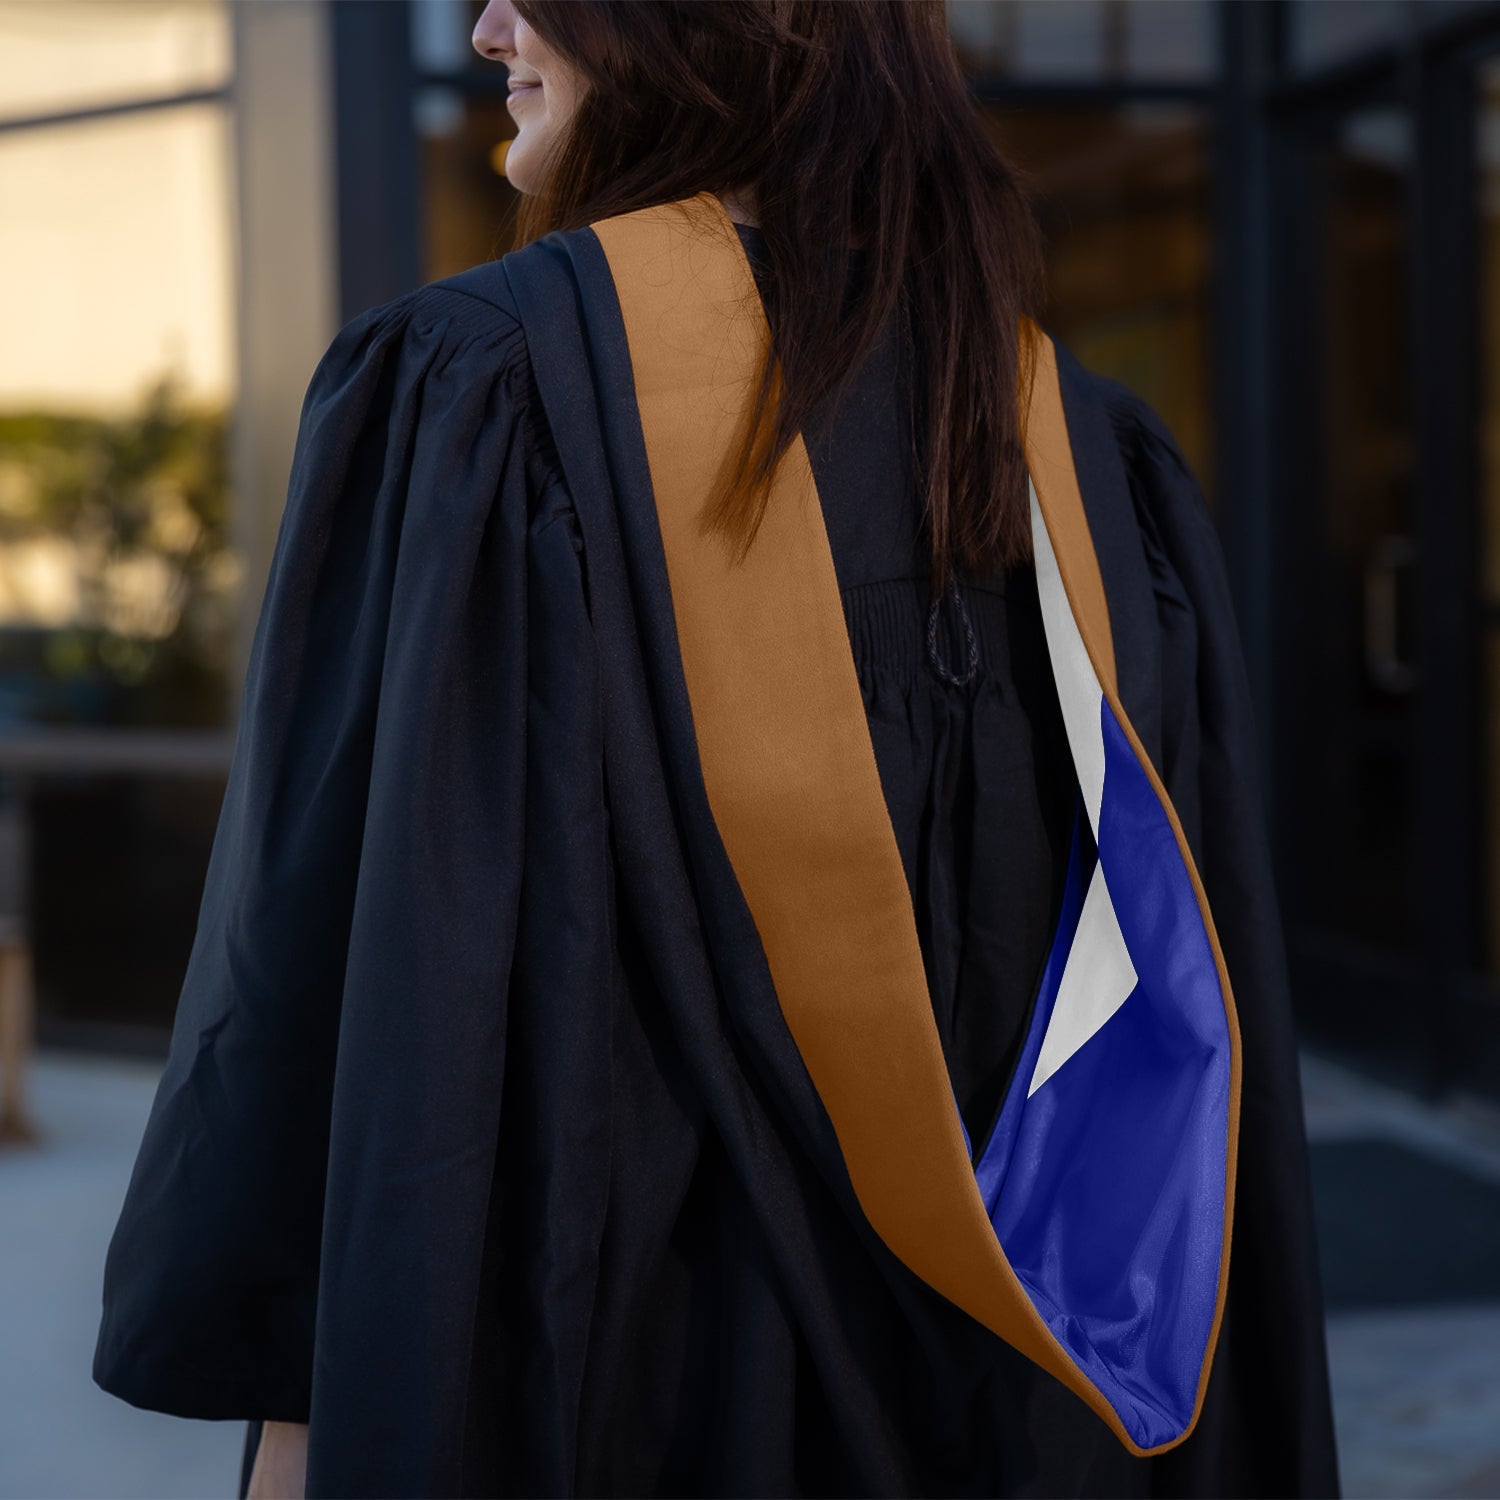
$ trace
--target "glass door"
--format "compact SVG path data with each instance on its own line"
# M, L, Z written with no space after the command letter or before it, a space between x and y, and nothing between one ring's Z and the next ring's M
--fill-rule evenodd
M1277 760L1283 895L1297 1004L1310 1027L1368 1063L1431 1074L1436 1052L1421 1000L1426 980L1419 927L1419 723L1427 687L1417 658L1417 412L1412 320L1414 124L1405 106L1376 97L1298 125L1289 143L1285 178L1291 197L1285 218L1288 309L1280 358L1285 439L1273 608L1279 662Z
M1470 807L1476 846L1472 899L1473 941L1465 946L1465 968L1459 984L1459 1001L1478 1082L1500 1094L1500 53L1493 52L1476 63L1471 100L1473 189L1471 195L1477 314L1470 322L1478 348L1472 361L1478 384L1474 438L1475 512L1469 534L1473 541L1472 602L1466 618L1472 622L1472 712L1468 720L1476 778Z
M1461 1087L1500 1096L1500 50L1492 33L1485 44L1422 58L1389 94L1322 102L1286 121L1277 142L1287 195L1278 229L1281 281L1277 464L1277 828L1289 948L1298 1005L1310 1032L1378 1070L1436 1093Z

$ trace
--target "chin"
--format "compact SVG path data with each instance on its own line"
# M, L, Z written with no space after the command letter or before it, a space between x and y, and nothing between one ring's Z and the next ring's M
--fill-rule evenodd
M508 156L505 166L505 175L512 188L524 194L530 192L532 187L531 174L522 166L519 170L513 167Z

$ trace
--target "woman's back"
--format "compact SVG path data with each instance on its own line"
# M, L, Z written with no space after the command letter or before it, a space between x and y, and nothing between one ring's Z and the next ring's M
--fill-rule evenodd
M921 501L912 453L912 369L890 324L824 428L831 400L806 436L882 786L911 892L933 1008L956 1097L976 1155L983 1144L1011 1072L1057 920L1072 829L1076 782L1047 654L1034 571L1028 563L988 577L961 573L955 589L933 600L920 523ZM753 225L735 226L759 283L771 275L763 235ZM863 274L866 251L850 250L850 292Z
M1102 518L1136 548L1102 555L1120 630L1122 688L1179 808L1219 916L1262 1097L1247 1140L1229 1348L1198 1429L1175 1454L1133 1459L1074 1395L909 1270L872 1232L851 1190L828 1115L793 1040L706 795L611 274L588 230L538 245L363 314L341 332L315 374L243 705L240 736L167 1070L112 1249L95 1378L131 1401L184 1415L312 1422L308 1493L910 1494L1286 1492L1322 1484L1326 1406L1299 1141L1274 1121L1295 1118L1295 1071L1263 844L1240 770L1203 747L1243 742L1249 727L1211 530L1188 472L1143 406L1068 367L1091 473L1117 472ZM870 741L912 901L938 1034L973 1147L980 1149L1011 1071L1057 914L1063 852L1077 793L1030 568L961 583L932 636L903 420L905 377L887 345L862 368L832 427L807 438Z
M1174 441L1139 398L1092 375L1039 328L1044 251L1025 185L976 109L939 2L832 6L821 0L487 0L472 40L510 73L504 173L519 190L516 251L365 312L340 330L313 375L245 685L237 741L167 1062L107 1262L95 1380L133 1403L187 1416L264 1422L313 1495L1333 1494L1336 1482L1289 998L1257 787L1251 709L1214 528Z

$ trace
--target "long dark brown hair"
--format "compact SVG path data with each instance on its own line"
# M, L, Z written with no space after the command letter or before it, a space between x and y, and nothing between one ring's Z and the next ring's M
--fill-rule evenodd
M992 574L1030 556L1030 530L1019 408L1030 383L1030 328L1043 291L1040 238L1025 181L994 145L956 57L942 0L515 0L515 11L586 81L581 103L541 181L518 209L517 243L704 191L745 194L764 236L772 274L772 343L732 478L704 515L742 553L754 539L779 457L831 394L835 410L845 383L894 313L913 364L913 447L932 559L932 586L941 590L955 564ZM849 244L864 246L866 271L859 300L843 313Z

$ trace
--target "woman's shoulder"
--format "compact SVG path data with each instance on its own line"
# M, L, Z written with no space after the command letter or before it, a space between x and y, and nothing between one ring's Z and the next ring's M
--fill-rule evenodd
M556 248L535 242L463 270L429 281L362 314L361 318L401 321L423 327L444 326L463 339L491 341L516 363L525 363L526 353L522 316L510 270L523 267L534 258L547 258ZM586 232L576 231L550 238L568 242Z
M1180 558L1184 552L1211 556L1215 565L1222 566L1217 525L1200 477L1171 426L1145 396L1120 380L1092 370L1084 371L1089 393L1107 423L1148 555L1158 565L1164 556Z
M345 362L378 360L395 352L429 346L445 355L444 365L456 356L489 362L497 374L511 374L528 364L521 321L507 293L503 274L477 275L490 269L488 265L425 283L354 314L337 330L320 362L320 368Z
M462 435L506 426L520 438L509 457L523 460L537 489L562 488L561 469L537 386L523 325L498 260L423 284L353 315L332 337L313 372L304 401L302 427L311 435L327 426L389 429L393 423L415 440L423 438L451 449Z
M1091 370L1089 380L1093 393L1108 417L1121 458L1132 477L1152 477L1169 482L1176 488L1185 488L1198 503L1205 504L1201 483L1178 438L1156 408L1141 394L1120 380Z

